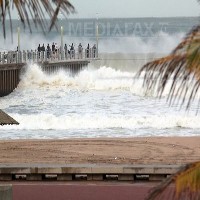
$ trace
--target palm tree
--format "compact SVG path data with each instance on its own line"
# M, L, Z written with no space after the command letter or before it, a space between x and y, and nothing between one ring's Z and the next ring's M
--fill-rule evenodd
M181 106L186 104L186 109L189 109L193 101L197 95L200 85L200 26L197 26L190 31L179 45L173 50L171 54L163 58L148 63L142 67L138 74L139 77L144 72L144 81L143 85L147 91L154 90L159 97L161 97L167 85L171 83L169 92L167 100L168 100L170 105L178 102ZM186 199L195 200L200 200L200 160L199 162L187 165L180 169L181 170L166 180L157 187L153 189L147 198L147 200L163 199L163 195L167 195L168 187L170 184L175 182L175 191L171 194L169 199L178 199L182 200ZM198 107L200 102L200 97L199 99Z
M199 63L200 57L200 26L197 26L189 32L180 44L173 50L171 54L165 57L146 64L141 69L138 74L139 77L143 71L145 72L144 81L144 87L148 90L155 90L158 96L161 97L168 83L172 80L170 91L168 95L168 100L170 104L177 103L181 100L181 106L185 103L188 110L197 93L200 85L200 61Z
M159 185L152 190L146 199L147 200L160 200L168 198L170 200L199 200L200 198L200 162L196 162L182 167L178 172L170 177L164 181ZM176 190L172 189L168 191L170 185L174 183L175 181L175 189Z
M0 3L1 16L0 18L2 23L3 31L4 38L6 38L6 34L5 21L8 15L10 21L11 33L12 31L12 27L11 8L12 10L14 6L18 12L19 17L25 28L27 25L31 32L31 25L30 20L32 19L36 27L39 25L43 32L47 30L51 30L54 25L56 25L56 20L59 13L60 12L65 16L69 14L74 12L75 10L72 4L67 0L36 0L38 1L32 0L1 0ZM47 27L47 18L51 18L51 22L49 27Z

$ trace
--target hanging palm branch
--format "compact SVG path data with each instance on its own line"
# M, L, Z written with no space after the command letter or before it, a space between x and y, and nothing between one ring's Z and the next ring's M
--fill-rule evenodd
M39 25L43 32L47 30L51 30L51 29L55 24L56 26L56 20L58 16L59 12L60 12L65 16L75 11L73 5L67 0L0 0L0 4L1 16L0 18L2 23L3 31L4 38L6 38L6 34L5 21L7 16L7 14L10 20L11 31L12 33L12 27L11 10L14 6L17 9L19 17L24 27L28 26L31 32L31 25L30 20L32 19L36 27ZM51 18L51 22L49 27L47 27L47 18Z
M181 105L187 102L186 106L187 110L190 107L191 103L194 99L199 89L200 85L200 26L197 26L189 32L183 40L174 50L169 56L148 63L142 67L138 74L140 77L142 72L145 72L144 79L144 87L148 90L152 90L156 91L157 95L161 97L166 87L170 80L172 81L170 88L170 91L168 95L168 100L170 104L177 103L181 103L178 101L182 100Z
M189 164L181 168L180 171L175 174L167 179L157 187L152 190L146 200L161 200L164 198L163 194L165 194L165 198L166 200L167 190L170 185L175 182L176 188L177 189L173 191L173 194L169 194L170 198L168 199L173 200L186 200L190 199L191 200L195 200L200 199L200 162L196 162L196 163Z
M153 90L157 92L158 97L161 97L168 83L171 81L170 89L168 96L168 101L172 104L176 102L179 103L180 100L182 100L181 105L183 105L186 101L187 103L186 109L190 107L192 102L196 96L200 86L200 26L197 26L190 31L179 45L175 48L171 54L163 58L150 62L143 66L141 70L139 71L138 76L141 76L142 72L144 72L144 86L148 92L148 90ZM146 200L162 200L167 194L170 185L175 182L175 188L173 192L171 191L168 199L185 200L189 199L194 200L200 199L200 162L190 164L184 167L176 174L167 179L150 193Z

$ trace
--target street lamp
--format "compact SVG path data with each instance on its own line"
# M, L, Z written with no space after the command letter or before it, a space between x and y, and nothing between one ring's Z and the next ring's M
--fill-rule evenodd
M98 13L96 13L97 18L96 19L96 39L97 53L97 59L98 57L98 50L99 36L99 32L98 19Z
M64 56L63 55L64 44L63 43L63 34L64 30L62 24L63 24L62 21L62 12L61 15L61 27L60 31L61 37L61 48L60 46L61 54L61 60L62 60Z
M17 29L18 39L18 51L20 51L20 30L19 21L20 19L18 15L18 25Z

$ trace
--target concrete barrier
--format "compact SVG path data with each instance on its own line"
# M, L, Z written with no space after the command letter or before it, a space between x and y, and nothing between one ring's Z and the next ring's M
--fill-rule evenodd
M139 179L147 179L150 181L160 181L177 172L181 166L177 165L69 165L26 165L14 165L8 164L10 165L0 165L0 181L9 181L17 179L18 176L23 176L25 180L37 181L41 181L46 179L46 177L50 177L52 176L58 180L64 181L68 181L73 180L82 175L82 176L86 177L86 180L97 180L101 181L107 179L108 176L112 176L116 177L120 181L124 180L126 181L130 180L131 181Z

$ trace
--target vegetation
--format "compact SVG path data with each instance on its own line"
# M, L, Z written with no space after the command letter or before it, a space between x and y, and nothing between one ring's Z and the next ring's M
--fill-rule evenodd
M12 33L12 25L11 10L15 7L18 12L18 13L20 20L24 26L25 28L27 25L31 32L31 25L30 20L32 19L36 27L39 26L42 30L44 32L48 30L51 30L54 25L56 25L56 22L58 15L60 12L65 16L69 14L74 12L75 10L72 4L67 0L36 0L38 1L32 0L0 0L1 17L0 18L2 23L3 31L4 38L6 38L6 32L5 21L8 15L8 17L10 21L10 25L11 31ZM50 18L51 22L48 28L47 25L47 18Z
M138 76L140 76L143 71L145 72L144 85L147 90L155 90L158 96L161 97L166 86L171 79L172 81L168 98L170 105L179 102L182 106L185 102L188 110L196 96L200 86L200 26L194 28L174 50L169 56L162 58L146 64L139 72ZM15 7L18 12L20 20L25 28L27 25L31 32L31 26L30 19L32 19L36 27L40 26L44 33L47 30L51 30L56 23L57 17L60 12L65 16L75 11L73 5L67 0L0 0L1 14L0 18L2 23L4 39L6 35L5 21L8 15L10 21L11 33L12 31L12 25L11 10ZM193 200L200 199L200 162L190 164L182 168L177 174L173 175L152 191L147 199L149 200L158 199L162 199L163 194L171 183L175 182L176 186L176 190L174 193L172 198L177 199L188 199ZM51 18L51 23L47 28L46 18Z
M168 96L168 101L171 106L175 103L180 104L180 106L186 105L186 109L189 109L193 103L195 98L199 99L198 104L197 111L199 107L200 99L197 95L200 85L200 26L197 26L190 31L179 45L175 48L171 54L165 57L146 64L139 72L138 75L139 77L144 71L144 81L143 85L147 91L151 90L155 91L159 98L161 97L167 85L170 85L170 90ZM157 187L153 189L147 198L147 200L163 199L163 195L169 199L184 200L200 200L200 161L196 163L186 165L178 172L174 175L167 179ZM169 186L173 183L175 183L175 191L170 190Z
M161 97L168 83L172 81L169 94L168 96L168 100L171 105L175 103L179 103L183 106L185 102L187 110L190 106L195 97L199 89L200 85L200 25L191 30L184 39L174 50L169 56L156 60L152 62L148 63L140 70L138 75L140 76L142 72L145 72L144 82L144 86L148 90L155 90L158 96ZM179 102L181 99L181 103Z
M164 181L150 192L149 196L145 199L148 200L160 200L168 198L170 200L174 199L175 200L199 200L200 198L200 162L196 162L196 163L189 164L183 167L174 175L170 177ZM175 190L171 189L169 189L169 186L174 183L175 181Z

